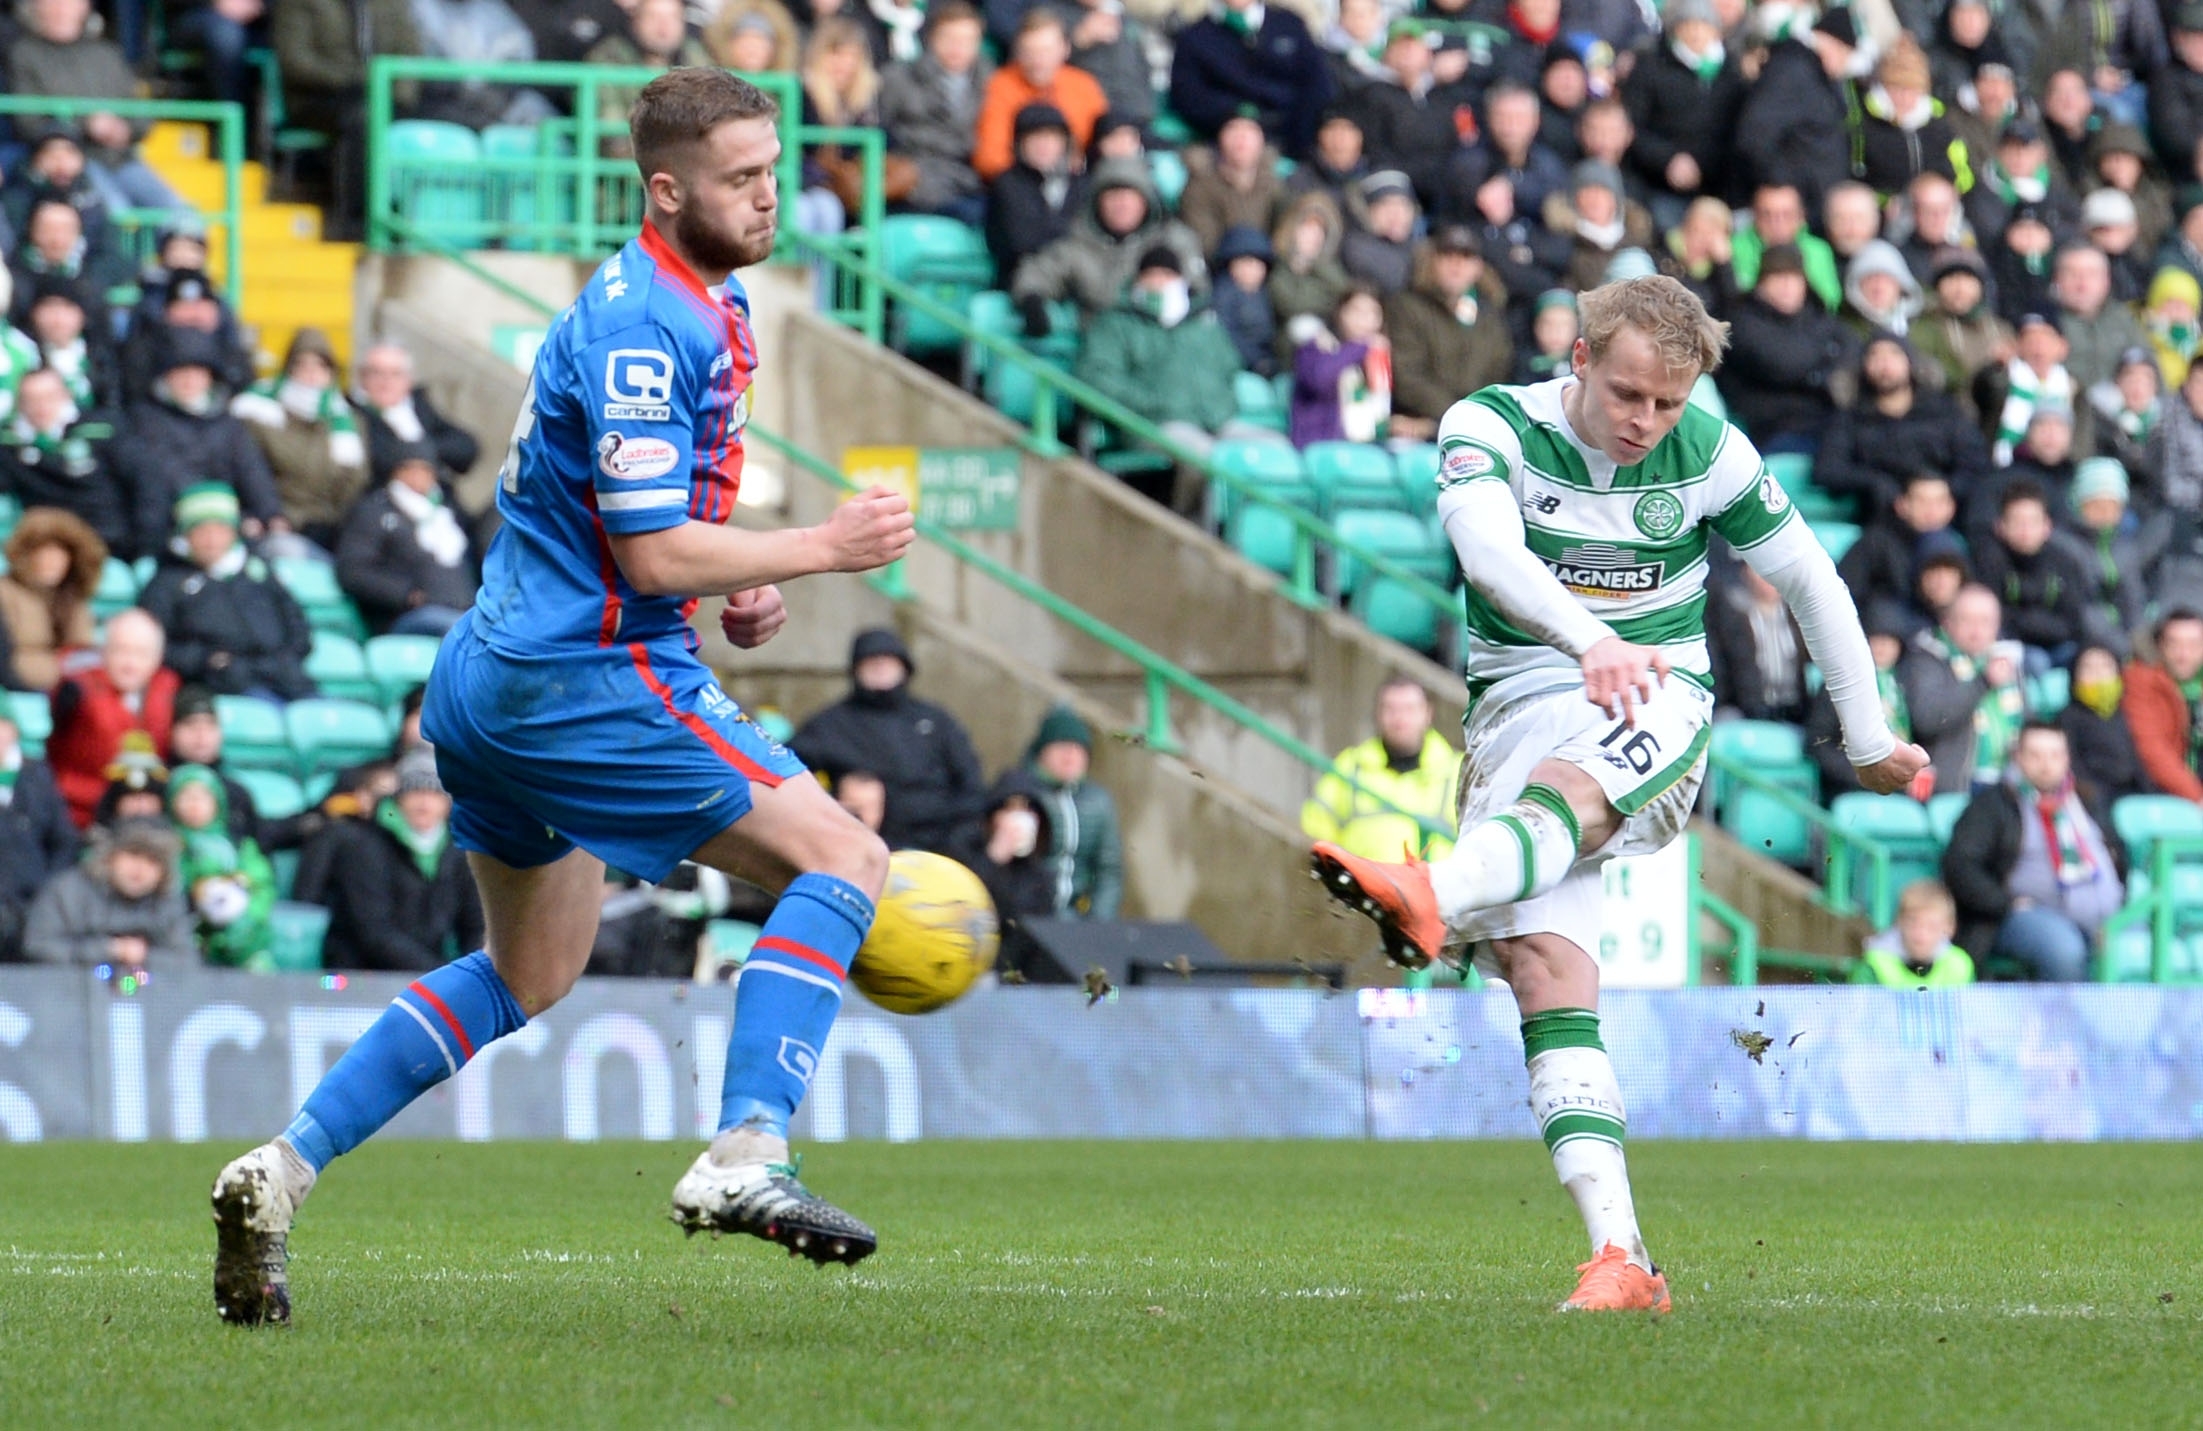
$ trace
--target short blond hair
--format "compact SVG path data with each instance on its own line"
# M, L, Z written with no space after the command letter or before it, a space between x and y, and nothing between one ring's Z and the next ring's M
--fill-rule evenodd
M1671 368L1690 368L1705 376L1717 370L1728 341L1729 325L1712 317L1697 296L1678 280L1665 275L1649 275L1604 284L1579 294L1580 335L1592 362L1602 357L1621 328L1634 328L1648 338Z
M1898 917L1919 913L1937 913L1954 922L1956 918L1955 899L1941 881L1931 878L1923 878L1907 884L1900 893L1897 908Z

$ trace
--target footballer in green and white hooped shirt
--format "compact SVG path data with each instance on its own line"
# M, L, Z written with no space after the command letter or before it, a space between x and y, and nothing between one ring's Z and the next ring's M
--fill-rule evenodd
M1623 1156L1624 1107L1596 1018L1601 863L1662 848L1683 829L1703 775L1713 701L1703 622L1708 539L1718 533L1785 597L1823 673L1863 786L1882 793L1903 789L1928 762L1923 750L1897 740L1883 719L1866 638L1836 570L1742 432L1686 403L1696 379L1718 366L1727 332L1683 285L1664 276L1608 284L1580 295L1581 332L1568 375L1528 387L1489 387L1455 404L1441 423L1437 505L1468 582L1467 714L1460 842L1439 862L1376 863L1318 843L1314 870L1336 897L1376 919L1395 960L1419 968L1449 946L1484 945L1521 1009L1533 1109L1559 1175L1586 1221L1592 1254L1563 1310L1667 1310L1669 1297L1637 1227Z

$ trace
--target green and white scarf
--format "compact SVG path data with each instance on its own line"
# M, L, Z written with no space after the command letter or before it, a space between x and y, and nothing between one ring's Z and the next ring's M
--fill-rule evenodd
M1903 690L1894 670L1877 668L1875 672L1876 689L1885 718L1893 732L1900 741L1911 741L1909 710Z
M280 376L252 384L231 402L231 412L241 419L263 427L280 428L292 420L321 426L328 432L331 458L341 466L363 466L366 459L365 446L349 404L335 384L318 389Z
M2075 792L2074 780L2069 774L2062 785L2051 791L2039 791L2021 781L2021 793L2032 803L2035 816L2042 824L2054 875L2061 887L2083 886L2092 882L2096 872L2093 858L2082 835L2081 806Z
M378 825L398 840L411 855L423 879L433 882L445 851L450 842L448 824L440 824L428 834L419 833L406 821L396 799L386 799L377 806L375 818Z

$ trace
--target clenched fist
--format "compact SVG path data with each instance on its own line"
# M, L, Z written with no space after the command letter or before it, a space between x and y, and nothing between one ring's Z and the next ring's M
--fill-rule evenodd
M829 555L829 570L841 572L863 572L888 565L904 556L914 539L914 517L907 499L900 491L877 485L842 504L820 529Z
M776 586L768 584L729 595L721 614L722 631L728 641L737 648L746 650L755 649L770 640L786 622L787 613L784 601Z

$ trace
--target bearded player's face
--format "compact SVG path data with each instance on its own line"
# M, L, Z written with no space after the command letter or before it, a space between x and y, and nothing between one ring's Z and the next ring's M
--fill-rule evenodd
M674 236L682 249L703 271L735 270L765 261L774 246L778 212L775 164L782 150L773 120L761 117L730 121L715 127L694 152L694 161L679 187L679 207L674 219Z

